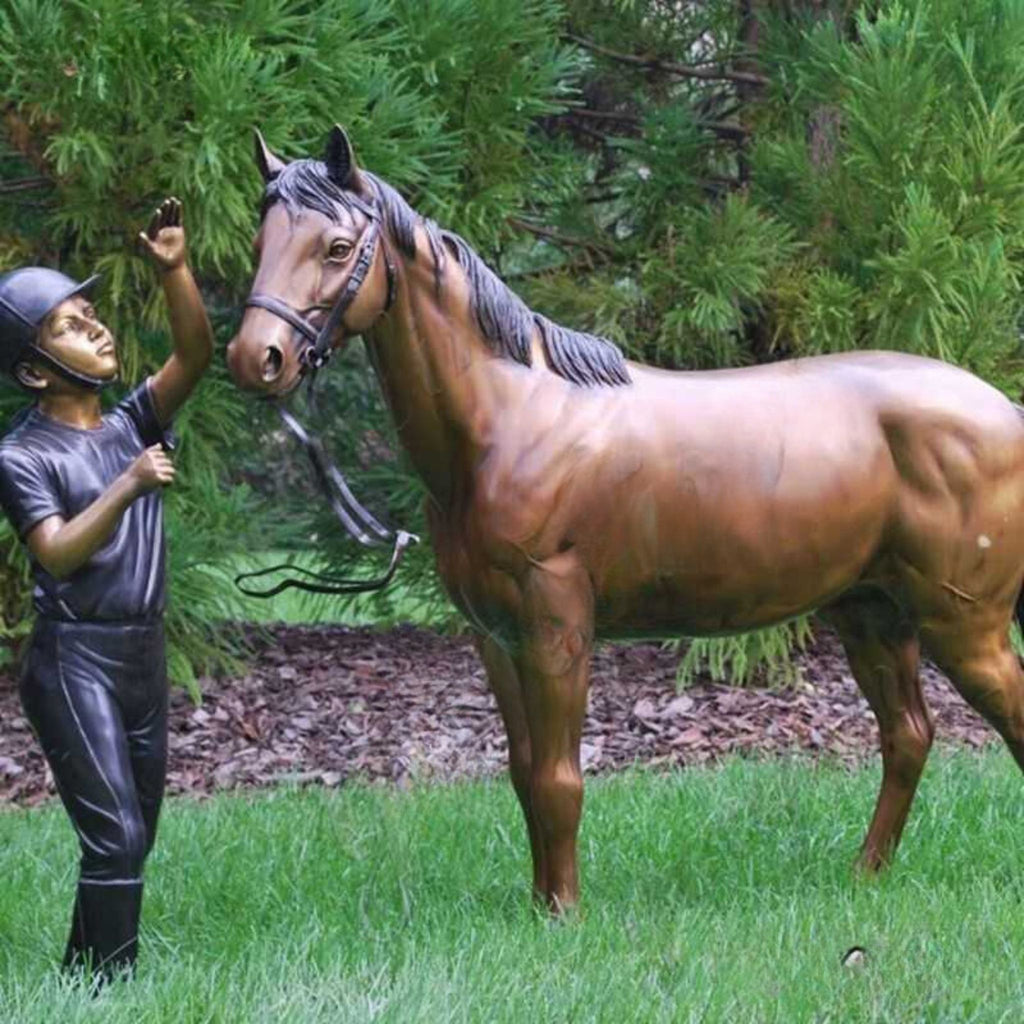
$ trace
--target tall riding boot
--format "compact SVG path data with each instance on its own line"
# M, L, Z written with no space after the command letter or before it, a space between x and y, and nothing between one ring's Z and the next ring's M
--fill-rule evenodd
M105 982L124 970L131 970L136 960L138 929L142 895L142 882L109 885L79 884L75 909L75 916L65 958L65 967L78 969L90 964L94 973Z

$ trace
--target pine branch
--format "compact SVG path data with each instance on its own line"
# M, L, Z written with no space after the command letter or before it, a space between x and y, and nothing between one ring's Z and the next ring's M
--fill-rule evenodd
M613 134L595 129L586 124L581 124L577 123L573 127L576 131L593 139L602 145L607 144L611 139L615 137Z
M564 247L573 248L580 248L593 253L603 253L607 248L598 243L588 240L566 235L554 229L540 225L536 225L517 217L509 216L506 221L511 227L525 231L538 237Z
M604 121L613 121L638 127L643 119L636 115L625 113L599 111L582 108L574 108L562 116L569 118L581 117L587 120ZM711 120L698 118L695 123L700 127L718 136L743 142L751 133L741 125L720 120ZM587 128L580 126L582 130L605 141L613 136L598 129Z
M750 134L750 130L738 124L719 121L714 121L698 120L697 125L719 136L741 142L746 140Z
M764 76L754 73L729 71L722 69L714 70L666 61L660 58L649 58L618 52L599 45L589 40L567 33L562 37L590 51L621 63L694 79L731 81L748 85L765 85L770 80Z
M9 181L0 181L0 195L11 193L27 191L39 188L50 187L54 185L53 181L44 177L33 177L29 178L17 179Z
M639 124L641 119L638 115L632 113L594 110L582 107L572 107L566 111L563 116L570 117L580 117L597 120L619 121L634 124Z

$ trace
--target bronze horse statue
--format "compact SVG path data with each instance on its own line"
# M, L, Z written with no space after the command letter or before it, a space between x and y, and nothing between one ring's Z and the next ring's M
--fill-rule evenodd
M869 871L886 864L898 842L934 733L917 674L922 648L998 731L1024 767L1024 677L1007 637L1024 573L1024 423L1019 408L983 381L948 364L898 353L858 352L719 371L669 372L626 361L612 342L556 325L531 310L498 279L464 240L416 214L391 186L357 167L349 141L336 126L323 160L281 161L257 138L257 160L266 184L252 301L227 352L231 371L242 388L282 396L331 348L361 333L406 451L428 490L428 518L439 571L451 597L470 622L508 733L510 774L530 832L534 892L557 912L578 900L577 838L583 792L579 753L594 639L724 634L754 629L816 610L838 630L856 680L879 721L883 762L881 792L858 862Z

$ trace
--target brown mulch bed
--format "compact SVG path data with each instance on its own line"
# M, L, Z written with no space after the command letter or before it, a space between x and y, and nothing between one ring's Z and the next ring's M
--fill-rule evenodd
M505 734L470 640L407 627L385 632L337 627L273 627L271 643L262 642L246 676L203 680L204 701L199 709L178 689L172 695L169 792L199 792L283 782L335 785L353 777L402 781L492 775L505 769ZM768 754L802 751L854 760L877 751L876 723L850 676L835 639L825 634L799 659L804 681L787 690L743 689L705 683L677 693L674 682L678 657L653 643L601 646L595 655L589 709L583 737L584 770L603 771L634 763L669 765L697 765L733 752ZM20 710L14 677L0 675L0 803L32 805L54 794L43 759ZM925 694L935 715L939 738L979 748L997 737L933 668L924 668Z

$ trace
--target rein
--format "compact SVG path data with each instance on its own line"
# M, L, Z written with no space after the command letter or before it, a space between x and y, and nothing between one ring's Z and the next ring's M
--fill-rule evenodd
M420 539L405 530L393 530L383 525L356 499L340 470L330 461L319 439L309 433L283 405L274 403L286 428L306 450L320 488L342 526L361 545L368 547L392 544L391 560L384 574L374 579L345 579L283 563L262 570L240 574L234 579L238 589L248 596L268 598L290 588L316 593L338 595L372 591L383 588L391 581L407 547ZM337 300L319 329L297 310L275 296L251 293L244 305L266 309L288 323L308 341L300 356L303 372L309 374L311 394L317 371L329 360L333 335L339 326L343 327L344 314L358 295L372 264L379 240L380 226L378 218L374 217L364 236L356 263ZM289 577L272 587L260 590L244 585L242 581L264 577L284 569L300 573L303 578ZM394 303L395 273L387 248L383 246L387 278L387 298L383 313Z

